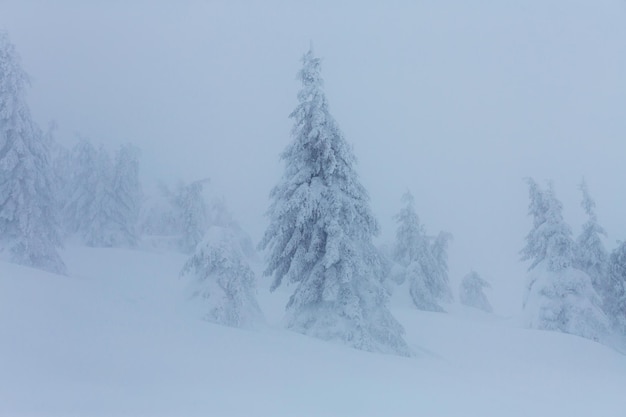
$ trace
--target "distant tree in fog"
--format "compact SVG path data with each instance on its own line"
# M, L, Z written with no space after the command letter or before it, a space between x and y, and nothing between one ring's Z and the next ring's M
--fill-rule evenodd
M492 307L487 298L484 292L484 288L491 288L489 283L478 275L475 271L471 271L462 279L459 291L459 299L461 304L479 309L489 313L492 312Z
M59 273L65 273L65 265L56 250L61 245L60 232L57 219L57 205L53 194L54 188L50 150L42 132L32 119L25 97L28 78L21 66L19 58L14 46L5 32L0 32L0 255L5 247L10 254L10 259L15 262Z
M273 276L272 291L280 286L284 279L297 285L287 305L287 327L295 331L327 340L338 340L359 349L408 355L410 350L402 337L403 329L386 307L387 295L376 272L376 258L369 257L373 250L372 237L378 233L378 225L370 210L368 196L355 171L355 158L336 122L329 112L328 105L322 86L321 63L311 50L303 56L303 66L298 75L303 87L298 94L299 104L289 117L293 120L292 141L281 155L286 167L281 181L271 192L271 203L268 213L270 223L259 246L268 251L266 275Z
M452 301L452 294L449 284L447 262L447 244L452 235L442 232L435 238L427 236L415 210L414 197L408 192L402 196L403 207L395 217L397 223L396 240L393 252L393 259L401 266L399 282L408 280L410 294L415 305L419 309L429 311L443 312L444 308L439 303Z
M186 253L192 253L210 226L218 226L230 229L239 239L246 257L251 258L256 257L256 251L250 238L234 219L223 200L207 191L204 187L209 183L209 179L202 179L187 183L180 181L172 189L163 183L159 183L158 192L149 196L142 209L140 225L142 232L154 239L166 241L176 239L176 249Z

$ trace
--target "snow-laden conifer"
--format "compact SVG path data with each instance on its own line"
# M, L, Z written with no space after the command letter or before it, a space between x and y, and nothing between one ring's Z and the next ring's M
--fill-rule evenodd
M388 296L375 272L377 260L365 259L373 249L372 238L378 231L378 225L370 210L368 196L355 171L355 157L330 113L323 89L320 60L310 51L303 56L303 66L298 75L303 87L298 94L299 104L289 117L293 120L292 141L281 155L285 168L282 180L271 192L271 203L268 213L270 223L259 246L268 250L268 264L264 275L273 276L272 291L285 280L298 284L287 305L287 326L292 330L327 340L339 340L358 349L407 355L410 351L402 337L403 329L386 307Z
M550 183L547 190L542 190L532 178L527 178L530 200L529 213L533 218L533 227L526 237L526 245L522 250L522 260L531 260L530 270L544 260L548 262L548 267L552 270L557 271L572 266L575 254L575 245L573 240L571 229L563 219L562 214L562 203L555 197L553 185Z
M606 237L606 233L604 229L598 222L595 210L595 202L590 195L585 180L579 185L583 196L581 205L588 217L577 240L577 253L575 266L588 274L592 279L594 287L600 296L605 298L610 290L607 280L608 254L602 241L602 236Z
M65 272L65 266L57 251L61 243L57 215L57 205L54 194L53 171L51 166L50 151L41 131L32 119L26 100L26 89L28 79L20 64L17 53L6 32L0 32L0 254L6 248L12 260L18 263L60 273Z
M550 268L548 262L542 262L529 272L529 285L524 300L524 310L523 315L526 326L537 329L558 331L576 335L595 340L602 340L607 334L609 322L601 307L602 301L591 285L591 278L582 271L569 267L555 271Z
M449 302L452 298L448 277L447 262L447 245L450 235L442 231L436 238L428 236L420 222L414 206L414 199L411 193L407 192L402 196L403 207L395 217L397 223L396 240L393 252L393 258L401 267L399 271L400 277L395 277L398 282L408 281L410 294L414 304L419 309L429 311L444 312L441 302Z
M478 274L474 271L472 271L464 276L461 282L459 290L459 301L464 305L482 310L489 313L493 310L483 289L491 288L491 285Z
M571 229L565 222L562 215L562 205L555 195L551 183L547 190L542 190L534 180L528 178L530 200L529 213L533 218L533 228L526 238L526 245L522 252L522 259L531 261L523 307L525 324L532 328L559 331L597 340L606 335L608 320L601 307L601 299L593 287L591 278L585 272L573 267L575 245L572 239Z
M205 320L234 327L249 327L262 321L263 317L256 298L256 285L254 273L248 264L240 243L240 239L231 229L212 225L199 243L190 259L186 263L180 275L190 280L191 296L201 301Z
M623 335L626 335L626 242L620 242L617 248L612 251L609 257L608 270L604 303L605 310L611 321L614 328Z

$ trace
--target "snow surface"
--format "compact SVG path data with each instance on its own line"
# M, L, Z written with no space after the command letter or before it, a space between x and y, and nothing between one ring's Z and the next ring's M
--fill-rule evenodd
M270 324L255 330L242 330L203 322L184 296L186 282L178 277L186 256L166 252L68 247L62 252L70 276L56 275L0 261L0 416L433 416L511 416L625 416L626 356L598 343L571 335L518 328L515 321L454 305L447 307L449 314L422 312L411 306L409 295L397 290L390 309L406 329L406 339L417 354L411 358L363 352L281 329L285 303L292 288L281 288L270 294L266 280L259 283L259 302Z

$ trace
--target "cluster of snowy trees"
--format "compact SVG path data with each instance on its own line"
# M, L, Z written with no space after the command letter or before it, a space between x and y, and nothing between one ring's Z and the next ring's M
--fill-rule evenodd
M286 308L286 325L291 330L326 340L340 341L358 349L409 356L412 352L403 338L403 328L387 308L389 293L384 282L391 277L396 282L410 282L410 292L416 306L422 310L443 311L441 304L452 300L447 267L447 246L451 235L442 232L437 236L428 236L419 222L409 192L404 197L405 206L397 216L398 226L397 241L390 259L373 245L372 239L380 229L370 209L368 194L359 180L355 167L355 156L330 112L323 88L320 60L310 50L303 56L303 67L297 76L302 83L297 106L290 116L293 121L292 140L280 157L286 166L282 178L270 193L269 225L259 245L260 249L267 251L267 262L264 275L273 277L271 291L287 282L295 286ZM191 278L192 296L204 299L207 308L206 320L233 326L245 326L258 321L262 316L255 298L255 280L240 239L223 226L212 226L185 266L182 275ZM178 193L172 193L169 201L176 202ZM167 214L168 220L181 217ZM170 224L158 219L154 224Z
M61 244L61 233L55 196L56 185L53 180L53 169L50 154L50 147L45 135L32 119L25 97L28 78L22 68L16 51L7 34L0 31L0 255L18 263L34 266L57 273L65 273L65 266L57 250Z
M139 179L139 149L124 144L113 154L83 138L69 151L55 142L51 131L45 135L31 118L24 94L29 80L6 33L0 33L0 258L64 274L65 266L57 251L65 238L77 238L88 246L136 246L144 235L175 242L175 249L191 255L180 274L189 281L192 297L203 301L206 320L241 328L264 320L256 298L256 279L251 265L256 251L248 235L239 227L219 198L207 202L205 189L208 179L179 183L172 189L162 184L157 194L144 198ZM413 196L408 191L402 198L403 207L395 217L397 224L396 239L390 254L383 253L371 242L380 230L369 206L369 196L358 178L354 153L330 112L323 88L320 59L308 50L298 77L302 84L295 110L289 116L293 120L292 141L281 155L285 169L281 180L270 193L269 225L258 247L268 255L264 275L272 277L271 291L288 282L294 290L286 307L286 325L291 330L326 340L336 340L366 351L412 355L403 337L404 329L387 308L390 284L406 285L416 309L441 313L453 298L448 276L447 248L452 235L444 232L428 236L417 215ZM583 182L583 207L589 217L576 241L562 215L562 207L551 184L545 189L529 178L531 227L521 258L531 262L523 310L529 327L561 331L600 340L612 329L626 334L626 243L621 243L610 255L603 246L604 229L598 224L594 204ZM493 310L483 291L490 285L473 270L462 279L458 295L460 303L489 312Z
M55 165L58 169L56 177L59 188L58 193L62 215L63 230L67 236L77 236L85 245L97 247L137 246L139 239L137 223L142 200L142 191L139 179L139 150L131 145L122 145L112 158L103 146L96 147L88 139L82 139L69 152L59 146L57 152L58 161Z
M143 233L139 221L144 199L139 177L139 149L129 144L121 146L112 155L102 146L96 146L84 137L70 150L53 140L53 127L45 134L32 119L26 100L27 76L21 66L17 53L6 32L0 32L0 257L22 264L64 274L67 270L58 252L65 239L77 239L88 246L105 247L119 246L136 247ZM179 188L172 197L177 208L175 233L180 235L180 247L187 252L192 252L209 225L204 212L205 204L202 194L202 180ZM252 244L247 242L248 251Z
M6 33L0 34L0 253L15 262L65 274L66 268L58 252L64 237L76 234L88 245L99 246L136 245L138 237L135 228L141 200L141 190L138 173L138 150L129 145L122 146L112 159L102 147L96 149L88 140L82 140L70 151L53 142L52 131L45 135L32 119L25 97L28 79L20 64L19 58Z
M142 235L153 234L174 237L181 252L193 254L185 266L183 275L194 276L197 287L193 294L209 299L211 306L207 319L237 326L250 324L261 317L254 293L254 275L247 262L254 257L254 247L249 237L233 220L221 201L207 203L202 189L207 180L181 183L172 191L163 185L157 198L144 200L139 177L139 150L131 145L123 145L112 155L103 147L83 138L70 150L53 140L53 128L45 134L32 119L25 97L29 79L21 66L17 53L7 34L0 31L0 258L58 273L67 273L58 250L65 239L77 239L88 246L105 247L136 247ZM149 204L160 199L164 204Z
M444 310L440 303L447 303L452 301L452 292L449 284L447 258L447 248L451 235L445 232L441 232L436 236L427 235L424 226L420 224L418 216L416 212L414 198L410 192L406 192L401 199L404 205L395 218L397 222L396 241L393 250L392 259L397 265L395 272L395 281L399 283L408 282L410 294L414 304L420 310L440 312Z
M532 179L527 179L530 200L529 213L533 220L533 226L526 238L526 244L522 251L522 260L531 261L524 300L524 314L526 325L532 328L561 331L597 340L604 340L612 329L625 334L626 307L626 248L622 243L609 255L602 242L602 237L607 235L598 222L593 201L584 182L580 186L582 193L582 206L588 217L578 238L574 239L571 229L562 216L562 203L557 199L551 182L544 189Z

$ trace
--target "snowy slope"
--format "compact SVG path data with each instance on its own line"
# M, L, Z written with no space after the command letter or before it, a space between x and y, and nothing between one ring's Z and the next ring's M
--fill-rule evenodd
M249 331L218 326L197 319L196 308L184 299L186 283L177 277L186 257L169 253L71 247L63 252L70 274L69 278L0 262L0 416L449 416L626 416L626 357L607 347L573 336L518 328L510 321L469 309L452 306L450 315L415 311L401 295L394 298L393 312L407 329L407 340L417 353L413 359L362 352L281 330L280 321L288 289L270 295L264 282L260 285L259 300L269 323L266 328Z

